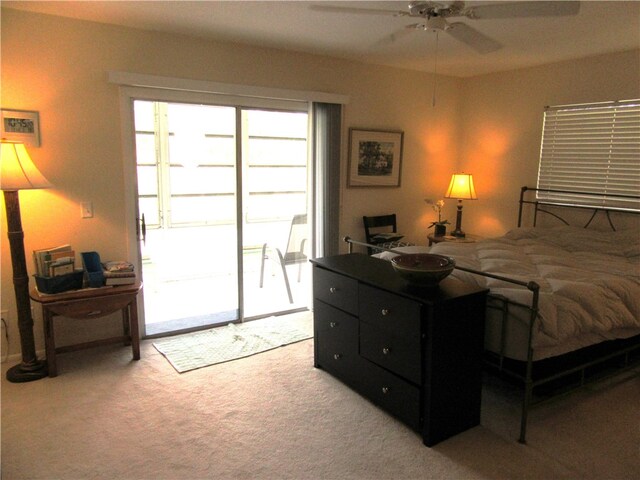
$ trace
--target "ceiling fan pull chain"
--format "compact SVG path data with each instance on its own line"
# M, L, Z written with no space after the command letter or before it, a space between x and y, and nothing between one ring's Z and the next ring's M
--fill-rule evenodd
M437 71L438 49L438 37L439 39L438 31L436 31L436 37L435 56L434 69L433 86L432 107L435 107L436 103L436 91L437 75Z

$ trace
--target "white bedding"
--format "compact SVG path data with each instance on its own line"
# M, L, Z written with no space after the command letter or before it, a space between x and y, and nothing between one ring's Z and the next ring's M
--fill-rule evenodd
M460 266L524 281L536 281L540 286L539 315L533 334L534 360L560 354L607 339L629 337L640 333L640 233L636 230L613 232L598 232L575 227L562 226L551 228L523 228L511 231L502 237L471 243L442 242L431 247L403 247L401 251L428 251L453 257ZM529 305L532 293L525 288L498 280L455 270L452 275L465 281L490 288L492 293ZM507 356L521 360L526 359L526 347L528 316L524 309L512 308L511 312L518 320L510 324L507 333ZM497 312L488 311L486 347L498 352L500 326ZM394 254L386 252L378 256L390 259Z

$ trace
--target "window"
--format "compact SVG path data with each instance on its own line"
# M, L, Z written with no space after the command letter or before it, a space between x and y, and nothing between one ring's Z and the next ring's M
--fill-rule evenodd
M247 196L245 213L247 222L259 222L279 220L290 220L294 215L307 212L308 199L307 194L308 175L307 156L308 112L291 112L256 110L245 110L245 142L243 148L245 159L245 178Z
M236 220L236 164L242 164L243 204L244 217L247 223L258 222L290 221L295 214L306 213L308 209L308 150L308 112L242 109L242 147L241 160L236 159L236 107L134 100L139 211L145 214L145 225L150 228L234 224Z
M640 211L640 203L637 198L640 190L640 99L592 104L556 106L545 108L537 188L564 191L566 192L538 192L538 200L550 203L589 206L600 206L615 209ZM565 191L597 194L599 198L569 193Z

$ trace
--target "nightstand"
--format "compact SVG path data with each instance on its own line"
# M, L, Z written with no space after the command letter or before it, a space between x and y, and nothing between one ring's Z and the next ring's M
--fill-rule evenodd
M441 236L437 236L433 234L428 234L429 247L436 243L444 242L465 243L473 243L480 240L482 237L476 235L472 235L468 234L464 237L457 237L449 235Z

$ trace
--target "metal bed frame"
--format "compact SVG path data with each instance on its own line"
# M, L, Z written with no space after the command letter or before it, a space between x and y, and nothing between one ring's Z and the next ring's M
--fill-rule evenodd
M562 357L566 360L573 356L566 366L558 362L560 368L550 368L542 375L534 375L534 366L532 341L535 323L538 317L539 285L534 281L527 282L463 267L455 266L459 270L499 280L527 288L532 294L531 303L527 305L509 299L501 295L489 294L486 308L496 309L501 312L500 353L488 352L485 359L488 366L509 377L523 383L524 387L521 409L519 443L526 443L526 437L528 414L531 407L544 401L533 401L533 389L557 381L572 375L580 375L580 381L571 390L582 387L590 381L587 375L587 369L621 357L623 363L607 375L598 376L597 381L616 374L634 366L636 362L631 358L633 353L640 352L640 334L623 341L615 340L606 341L596 345L608 347L591 354L590 346L554 358ZM580 195L600 199L601 195L575 191L533 188L524 186L521 190L519 204L518 227L522 227L523 209L525 205L533 205L534 210L532 224L536 226L539 212L548 214L565 224L571 224L554 209L578 208L592 211L591 216L582 228L588 228L598 213L603 212L612 231L616 230L610 214L615 211L621 211L627 214L638 215L640 211L611 208L600 206L587 206L566 204L537 200L529 200L525 198L528 192L541 192ZM529 317L527 347L527 359L523 367L522 362L508 359L505 354L506 334L510 306L523 307L529 311ZM353 244L369 247L368 244L356 241L348 237L344 237L344 241L349 244L349 253L352 253ZM640 196L630 196L616 195L615 198L640 202ZM377 246L378 249L399 254L404 252ZM586 359L573 355L577 352L589 352Z

